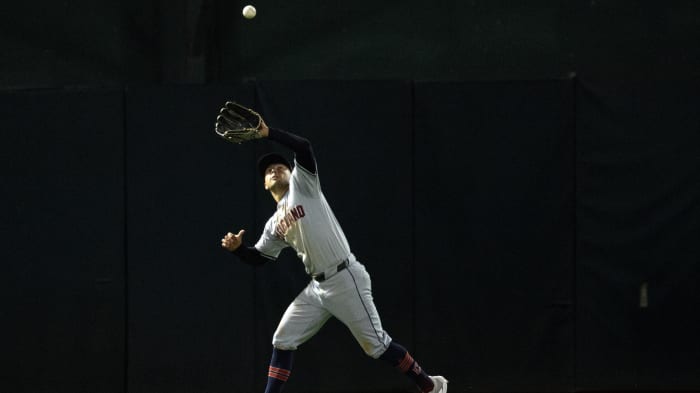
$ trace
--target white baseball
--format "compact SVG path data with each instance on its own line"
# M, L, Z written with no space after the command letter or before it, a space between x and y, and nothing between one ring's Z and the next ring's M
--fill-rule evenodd
M247 19L251 19L255 17L256 15L256 9L254 6L250 5L246 5L243 9L242 12L243 16Z

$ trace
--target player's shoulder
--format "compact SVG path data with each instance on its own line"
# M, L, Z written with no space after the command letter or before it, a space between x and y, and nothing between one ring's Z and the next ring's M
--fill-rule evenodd
M301 192L309 196L316 195L320 190L320 183L319 179L317 175L310 172L302 167L293 169L297 172L291 177L293 178L291 187L297 192Z
M317 173L311 171L300 164L295 159L294 163L295 163L292 173L293 174L308 176L317 177Z

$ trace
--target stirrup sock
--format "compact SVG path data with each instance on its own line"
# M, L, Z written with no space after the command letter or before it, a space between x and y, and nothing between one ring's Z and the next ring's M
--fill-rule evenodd
M434 385L428 374L427 374L413 358L407 350L399 344L392 342L389 347L379 358L380 359L386 361L413 380L423 393L427 393L434 389Z
M294 351L288 350L282 350L275 348L273 348L272 358L269 367L267 385L264 393L280 393L285 383L288 379L291 373L291 369L293 361L293 355Z

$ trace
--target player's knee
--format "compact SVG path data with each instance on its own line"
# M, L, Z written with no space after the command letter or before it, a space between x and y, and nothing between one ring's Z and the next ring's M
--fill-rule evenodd
M360 345L365 353L372 358L377 359L381 357L390 345L392 341L391 337L385 332L381 331L378 336L373 336L357 337L357 340Z

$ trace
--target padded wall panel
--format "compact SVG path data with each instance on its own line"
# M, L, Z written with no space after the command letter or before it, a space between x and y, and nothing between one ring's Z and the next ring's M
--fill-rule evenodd
M3 120L1 151L2 234L0 288L2 299L0 318L2 322L2 366L0 370L0 390L10 392L124 392L124 240L123 93L117 90L56 90L0 94L0 116Z
M577 92L577 275L576 290L578 295L576 376L578 387L596 389L696 389L700 384L700 363L696 355L700 350L697 333L700 329L700 294L697 283L700 279L700 163L700 124L698 82L582 82Z
M416 277L417 287L416 328L418 353L429 371L446 375L455 391L554 391L567 389L573 378L573 240L574 208L573 82L568 80L553 81L470 83L417 83L415 94L415 150Z
M254 219L251 207L254 195L250 192L254 173L243 168L254 158L252 152L238 149L214 134L214 122L219 109L227 99L252 106L253 92L252 86L223 86L218 88L184 87L128 89L127 94L127 110L128 312L129 392L251 392L253 371L248 365L253 357L253 270L220 247L220 240L226 232L251 225Z

